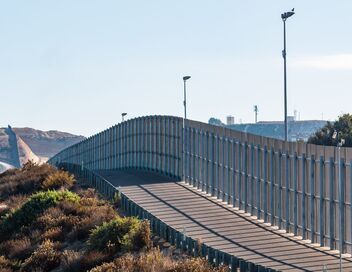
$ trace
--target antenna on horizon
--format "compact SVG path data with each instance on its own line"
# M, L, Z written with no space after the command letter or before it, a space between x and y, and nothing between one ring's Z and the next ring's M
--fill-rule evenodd
M259 110L257 105L254 105L255 119L255 123L257 123L257 118Z

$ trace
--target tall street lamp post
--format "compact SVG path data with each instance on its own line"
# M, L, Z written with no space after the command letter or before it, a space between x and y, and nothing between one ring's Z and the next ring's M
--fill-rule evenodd
M121 114L122 118L122 122L124 122L124 117L128 114L126 113L125 112Z
M184 110L183 127L183 172L183 180L186 181L186 153L185 155L186 149L186 130L185 132L186 126L187 113L186 104L186 81L192 77L190 76L185 76L183 77L184 85L184 102L183 100Z
M282 52L282 55L284 59L284 111L285 135L285 141L289 140L288 139L288 133L287 114L287 84L286 65L286 20L290 17L294 15L294 9L291 10L291 11L281 14L282 22L283 20L284 32L284 48Z

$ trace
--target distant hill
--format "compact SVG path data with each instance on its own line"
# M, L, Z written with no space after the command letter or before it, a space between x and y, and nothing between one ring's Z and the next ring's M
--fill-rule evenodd
M69 146L78 143L86 138L82 136L79 136L64 132L54 130L48 131L44 131L38 130L31 128L25 127L27 128L13 128L14 132L25 142L36 155L45 160L46 160L59 152Z
M43 131L30 128L11 128L10 126L6 128L0 128L0 173L10 166L18 167L29 160L39 163L44 162L49 158L56 154L67 147L85 139L83 136L77 136L69 133L57 131Z

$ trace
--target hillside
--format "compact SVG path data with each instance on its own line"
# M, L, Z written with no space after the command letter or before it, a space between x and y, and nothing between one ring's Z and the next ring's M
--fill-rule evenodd
M45 160L51 157L59 152L69 146L78 143L86 138L82 136L79 136L64 132L54 130L48 131L44 131L38 130L31 128L26 127L24 128L13 128L14 132L25 142L36 155Z
M46 162L46 160L67 147L85 139L83 136L77 136L69 133L57 131L43 131L30 128L13 128L9 126L6 128L0 128L0 173L10 166L19 167L29 160L38 163Z

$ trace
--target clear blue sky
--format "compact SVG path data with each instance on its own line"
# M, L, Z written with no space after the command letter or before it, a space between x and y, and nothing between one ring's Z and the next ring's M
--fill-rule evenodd
M128 118L153 114L182 115L182 75L192 75L188 88L188 112L191 119L206 121L212 116L224 119L228 115L234 115L237 121L252 122L254 118L253 105L257 104L259 108L259 120L283 120L282 23L280 14L294 7L297 14L288 20L288 106L290 115L294 109L300 112L301 119L321 119L323 112L325 119L334 119L342 113L351 112L352 90L352 0L329 1L325 0L296 1L190 0L165 1L69 0L36 0L8 1L2 0L0 6L0 125L27 126L45 130L56 129L89 136L120 121L122 112L128 112Z

